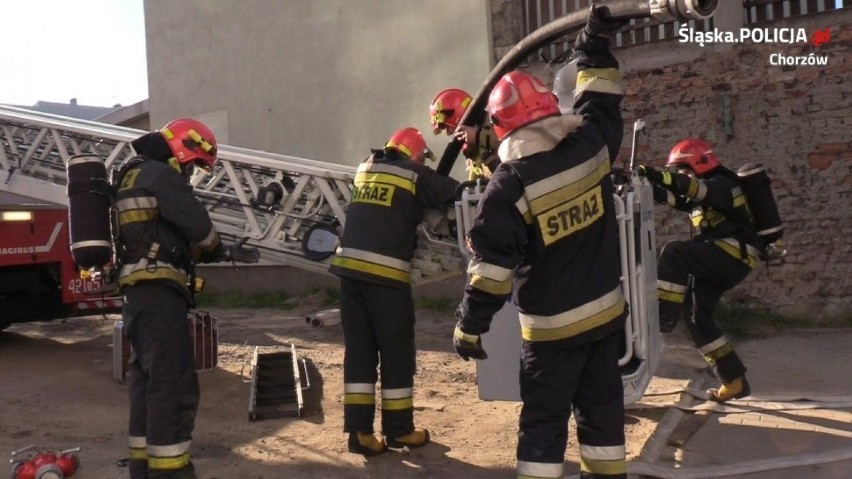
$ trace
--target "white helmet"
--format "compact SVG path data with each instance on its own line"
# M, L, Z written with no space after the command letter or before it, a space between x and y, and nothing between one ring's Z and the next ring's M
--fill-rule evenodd
M557 71L554 80L553 93L557 96L560 110L562 114L572 113L574 102L574 94L577 78L577 64L578 60L575 59L567 63Z

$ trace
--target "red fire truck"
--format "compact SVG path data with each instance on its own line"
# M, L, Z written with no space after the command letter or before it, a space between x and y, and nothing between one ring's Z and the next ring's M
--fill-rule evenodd
M0 191L0 331L17 322L50 320L67 317L120 311L121 299L114 290L105 287L99 278L82 279L70 253L67 208L63 205L53 204L7 192Z

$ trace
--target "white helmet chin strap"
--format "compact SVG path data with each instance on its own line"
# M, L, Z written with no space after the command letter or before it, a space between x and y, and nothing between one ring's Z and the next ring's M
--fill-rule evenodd
M560 68L555 75L554 82L553 92L557 97L560 110L563 114L572 112L574 103L574 91L576 86L577 76L577 60L572 60Z

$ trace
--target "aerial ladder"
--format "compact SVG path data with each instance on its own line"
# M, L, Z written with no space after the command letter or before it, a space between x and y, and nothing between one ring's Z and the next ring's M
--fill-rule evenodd
M219 144L217 168L211 175L193 177L192 182L196 195L206 206L213 222L224 239L234 241L246 238L248 243L259 248L263 263L288 266L325 275L340 231L346 220L346 207L350 200L355 167ZM129 143L147 132L119 126L46 114L14 107L0 106L0 125L3 147L0 151L0 190L68 206L66 169L69 159L77 155L95 155L103 159L108 172L136 155ZM412 264L412 282L416 285L438 281L460 274L464 268L464 259L454 236L450 236L449 221L440 217L438 221L426 222L418 229L418 244Z

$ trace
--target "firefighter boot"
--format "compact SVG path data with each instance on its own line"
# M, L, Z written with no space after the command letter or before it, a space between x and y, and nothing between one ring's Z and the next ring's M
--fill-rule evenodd
M361 454L365 456L374 456L382 453L387 450L387 446L382 439L378 438L372 433L350 432L348 442L348 451L352 453Z
M729 382L723 382L719 388L714 388L707 390L708 398L713 401L721 403L734 399L739 399L747 396L751 394L750 386L744 375Z
M413 448L422 447L430 442L430 434L428 430L424 428L415 427L413 431L405 435L398 437L387 436L386 440L389 447L397 449L405 447Z
M674 330L683 312L683 304L674 302L661 300L659 303L659 330L663 333L669 333Z

